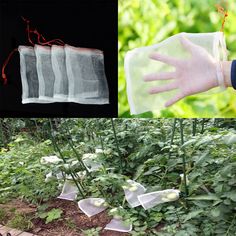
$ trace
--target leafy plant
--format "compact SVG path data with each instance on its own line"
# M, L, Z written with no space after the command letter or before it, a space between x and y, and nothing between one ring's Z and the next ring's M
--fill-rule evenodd
M51 223L53 221L60 219L63 212L61 209L58 209L54 208L49 211L45 212L39 212L38 214L39 218L43 219L47 220L46 221L45 220L46 224Z
M12 228L18 229L23 231L31 229L33 226L33 222L32 224L31 218L25 215L19 214L21 213L17 213L7 222L7 226L8 226Z
M84 236L99 236L100 235L100 231L103 229L101 227L98 227L89 229L85 230L82 230Z

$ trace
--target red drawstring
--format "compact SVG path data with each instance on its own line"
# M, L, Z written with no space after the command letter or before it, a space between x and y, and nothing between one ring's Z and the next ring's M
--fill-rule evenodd
M36 29L34 30L30 30L30 25L29 27L30 21L25 18L22 16L23 21L25 21L27 25L27 28L26 28L28 36L28 40L33 46L35 45L32 41L30 35L32 33L37 35L37 38L38 42L36 42L40 45L44 45L42 46L46 45L51 46L54 44L52 43L57 44L58 44L62 46L66 45L65 44L61 39L54 39L49 41L45 41L47 40L43 37L43 35L39 33ZM43 38L41 39L45 42L41 42L40 38Z
M222 14L223 16L222 24L221 29L220 31L223 32L224 31L224 27L226 19L228 16L228 11L224 9L221 5L217 4L214 6L216 6L218 13ZM226 8L228 7L227 5Z
M43 46L48 45L46 46L51 46L54 44L61 45L59 46L63 46L66 44L60 39L55 39L48 41L44 38L42 34L41 34L35 29L36 30L31 30L30 27L30 21L25 18L22 16L21 15L22 20L26 22L27 26L26 28L28 40L30 44L34 46L35 45L33 41L31 39L31 34L33 34L37 35L37 42L38 44ZM18 48L14 48L16 49L12 50L10 54L9 54L2 67L2 76L4 85L7 84L7 78L5 73L5 69L10 60L15 52L18 51Z
M18 48L14 48L16 49L12 50L10 54L9 54L2 67L2 76L4 85L8 84L7 83L7 78L5 72L5 68L7 65L9 61L15 52L18 51Z

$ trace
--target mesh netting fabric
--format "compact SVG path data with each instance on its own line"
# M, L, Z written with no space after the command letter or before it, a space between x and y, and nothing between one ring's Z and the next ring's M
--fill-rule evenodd
M22 85L22 102L23 104L30 103L41 103L44 102L39 100L39 84L37 71L36 66L36 59L35 52L33 47L23 46L19 46L18 50L20 55L20 69Z
M136 182L132 180L127 180L127 185L123 186L124 194L125 192L125 197L127 201L132 208L136 207L140 205L140 203L138 199L138 196L145 193L146 190L144 186L139 183Z
M74 201L76 199L78 191L78 188L77 187L72 181L66 180L63 186L61 194L56 198L67 200L72 201Z
M39 99L42 100L49 102L54 102L53 98L54 94L54 86L55 78L54 73L52 68L51 55L51 48L47 46L45 46L35 45L34 50L35 48L36 60L36 64L39 82Z
M145 210L154 207L159 204L178 200L180 191L178 190L172 189L168 189L166 190L158 191L140 195L138 196L138 200Z
M54 97L55 101L66 102L68 97L68 80L66 68L65 51L63 46L61 46L53 45L51 49L51 54L52 68L55 76L54 91Z
M132 231L132 226L131 224L129 225L126 224L123 220L119 219L112 219L105 227L104 229L109 230L111 230L121 232L128 232Z
M106 206L104 206L105 200L101 198L88 198L86 199L80 200L78 203L79 208L89 217L90 217L99 213L103 211L108 207Z
M160 80L147 83L143 80L145 75L163 72L173 72L175 67L157 61L151 60L150 55L154 53L157 53L177 58L184 59L190 58L190 53L185 49L181 43L181 37L185 37L193 43L202 47L217 61L226 60L227 56L227 51L224 37L222 32L214 32L212 33L182 33L172 36L161 42L155 45L133 49L134 50L128 52L125 57L125 67L127 87L127 92L130 109L131 114L138 114L150 111L159 110L163 108L166 101L175 94L176 91L171 91L159 94L152 95L147 92L152 87L158 87L169 82L165 80Z
M47 46L35 45L34 48L30 47L20 46L18 49L20 53L21 76L23 92L22 97L22 103L30 103L34 102L41 103L64 102L72 102L84 104L109 104L109 93L107 81L105 73L103 52L96 49L76 48L68 45L62 46L52 45L52 47Z
M109 95L107 82L105 74L103 52L95 49L77 48L67 45L65 47L66 56L67 74L69 82L69 95L68 100L72 102L86 104L105 104L109 103Z

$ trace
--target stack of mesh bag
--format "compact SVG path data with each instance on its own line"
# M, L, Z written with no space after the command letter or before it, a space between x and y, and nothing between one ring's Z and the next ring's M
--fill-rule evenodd
M109 103L109 95L107 82L104 67L104 56L102 51L96 49L78 48L67 45L64 46L52 45L52 47L47 46L35 45L34 47L24 46L19 46L21 72L22 88L22 103L42 103L65 102L72 102L84 104L105 104Z

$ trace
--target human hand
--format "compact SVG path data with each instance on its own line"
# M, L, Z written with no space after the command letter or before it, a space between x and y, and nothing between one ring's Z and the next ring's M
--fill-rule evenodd
M174 80L169 83L162 86L150 88L149 92L151 94L156 94L177 89L178 91L174 97L170 98L165 104L166 108L167 107L172 105L181 99L187 96L207 91L212 88L219 86L219 80L220 80L224 83L223 73L219 63L203 48L193 43L185 37L181 37L181 42L184 48L190 52L191 57L187 59L179 59L157 53L150 54L150 58L154 60L160 61L175 67L176 70L173 72L163 72L152 74L147 75L143 78L146 82L158 80ZM221 78L219 79L219 75Z

